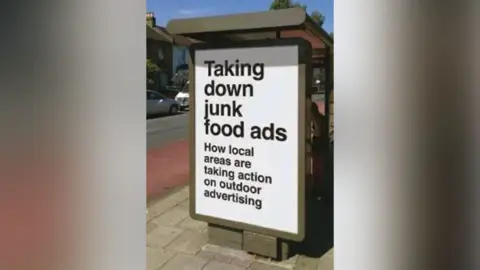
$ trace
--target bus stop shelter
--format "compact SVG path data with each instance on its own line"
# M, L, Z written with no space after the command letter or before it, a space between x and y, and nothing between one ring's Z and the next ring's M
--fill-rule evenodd
M324 101L325 109L324 114L329 119L329 97L333 83L333 39L321 26L308 16L303 8L291 8L289 9L250 13L171 20L167 25L168 32L174 35L174 38L188 38L200 43L224 45L246 41L301 38L311 44L312 52L311 67L313 76L310 84L307 79L306 83L307 93L312 94L318 91L315 81L320 78L325 95ZM282 259L286 258L289 248L288 242L276 241L270 242L269 238L262 238L257 234L250 234L243 239L253 239L248 242L244 242L242 248L247 251L269 257ZM216 244L229 246L232 242L238 232L212 227L212 230L219 230L223 236L221 238L230 238L230 242L225 240ZM229 247L237 248L236 246Z

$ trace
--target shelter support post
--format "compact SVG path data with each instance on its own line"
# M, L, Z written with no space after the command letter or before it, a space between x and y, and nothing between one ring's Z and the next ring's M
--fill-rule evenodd
M328 122L331 122L329 121L330 113L330 106L329 102L330 98L330 93L332 89L333 83L333 78L332 73L333 65L332 56L328 47L325 54L325 58L324 60L326 84L325 85L325 115L327 118Z
M331 141L333 141L333 134L334 127L333 120L334 116L333 115L334 110L333 105L333 86L333 56L328 49L325 60L327 82L325 92L325 115L327 120L328 126L328 134L329 140L325 141L329 154L327 156L325 160L326 164L324 174L324 179L326 179L325 187L325 191L329 201L333 201L333 155L331 154L333 150L331 147Z
M325 89L325 96L324 100L325 104L325 112L324 112L329 126L328 129L328 134L330 134L331 111L330 97L333 86L333 62L332 55L330 52L330 48L327 48L325 56L325 76L326 80ZM328 144L328 141L325 142Z

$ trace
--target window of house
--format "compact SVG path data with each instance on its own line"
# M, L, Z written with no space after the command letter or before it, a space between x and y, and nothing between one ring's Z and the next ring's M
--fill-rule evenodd
M160 86L163 86L168 85L169 81L169 78L167 72L162 70L161 72L160 70L158 77L159 75L159 82Z

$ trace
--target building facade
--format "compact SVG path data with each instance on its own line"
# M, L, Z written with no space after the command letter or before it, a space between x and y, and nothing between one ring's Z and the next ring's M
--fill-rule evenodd
M161 70L156 79L156 85L154 90L158 90L162 86L168 85L170 80L176 72L178 67L183 65L188 64L188 46L195 41L193 41L182 37L175 37L172 35L163 27L156 25L156 19L153 13L149 12L146 16L147 37L146 44L146 57L156 64Z

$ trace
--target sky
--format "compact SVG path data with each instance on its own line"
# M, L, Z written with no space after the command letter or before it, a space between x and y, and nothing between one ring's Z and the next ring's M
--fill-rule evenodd
M184 0L147 0L147 11L156 13L155 14L157 25L166 26L167 22L171 19L220 15L261 11L268 10L272 0ZM316 10L320 11L326 18L323 27L327 32L333 32L333 0L304 0L298 2L307 5L307 13Z

